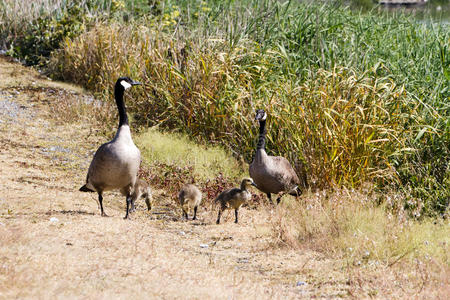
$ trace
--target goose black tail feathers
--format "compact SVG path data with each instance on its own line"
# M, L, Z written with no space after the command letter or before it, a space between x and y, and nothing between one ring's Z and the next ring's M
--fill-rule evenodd
M288 193L289 195L294 196L296 197L301 195L302 193L302 192L298 186L295 189Z
M96 192L90 189L85 185L83 185L79 190L79 191L86 192Z

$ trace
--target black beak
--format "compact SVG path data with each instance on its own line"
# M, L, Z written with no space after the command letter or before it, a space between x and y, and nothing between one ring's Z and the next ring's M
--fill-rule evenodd
M132 80L131 85L141 85L142 83Z
M257 185L253 182L250 184L255 187L257 187Z

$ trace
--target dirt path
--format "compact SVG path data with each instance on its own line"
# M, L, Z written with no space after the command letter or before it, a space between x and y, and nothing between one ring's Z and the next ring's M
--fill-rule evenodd
M46 80L36 72L0 57L0 298L145 298L222 298L232 299L326 297L369 296L381 289L386 296L406 297L411 296L397 288L392 274L388 276L378 269L370 280L354 280L357 276L348 271L342 261L328 259L322 255L309 251L296 251L273 246L275 240L270 225L270 212L242 209L240 225L233 224L231 214L225 216L223 225L214 225L215 212L201 209L199 222L178 220L179 211L173 211L173 199L169 199L163 191L155 191L155 208L152 214L147 213L142 200L131 220L123 220L125 200L115 192L105 195L105 210L111 217L101 218L94 194L79 193L78 189L84 182L86 171L93 152L106 139L93 131L90 122L83 123L90 111L80 114L77 104L91 101L79 88Z

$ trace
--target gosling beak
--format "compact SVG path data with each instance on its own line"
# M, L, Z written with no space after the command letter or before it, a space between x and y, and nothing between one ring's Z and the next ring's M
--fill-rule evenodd
M253 182L250 184L255 187L257 187L257 185Z

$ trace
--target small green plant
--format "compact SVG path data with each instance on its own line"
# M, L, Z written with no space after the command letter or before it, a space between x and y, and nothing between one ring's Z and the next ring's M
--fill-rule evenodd
M88 18L87 14L75 1L60 12L53 15L42 15L32 21L31 25L26 30L23 36L14 41L10 54L25 61L29 65L34 65L46 62L41 60L49 57L52 51L59 48L62 41L66 38L72 38L85 30L85 23Z
M22 60L28 65L36 65L45 66L50 55L53 51L60 48L64 40L73 38L88 29L93 23L113 18L119 15L125 6L125 2L121 0L85 0L65 1L61 0L57 1L41 0L30 3L23 3L23 8L17 1L11 0L0 1L0 5L3 9L3 15L0 15L2 22L0 22L0 39L5 48L9 49L8 53L13 56Z

